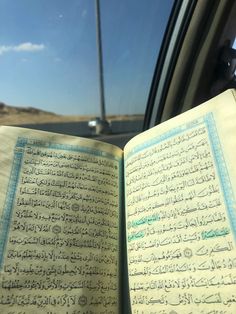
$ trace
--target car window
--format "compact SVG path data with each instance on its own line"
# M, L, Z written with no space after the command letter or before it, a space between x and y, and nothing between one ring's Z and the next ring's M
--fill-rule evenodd
M89 0L34 0L0 0L0 67L1 71L0 90L0 124L17 125L76 135L88 136L92 134L93 125L88 126L88 121L96 121L100 115L100 99L97 40L96 35L96 1ZM143 117L153 74L158 55L174 2L173 0L160 1L156 0L143 1L129 0L100 0L100 16L105 108L106 119L110 123L112 133L128 132L141 130Z

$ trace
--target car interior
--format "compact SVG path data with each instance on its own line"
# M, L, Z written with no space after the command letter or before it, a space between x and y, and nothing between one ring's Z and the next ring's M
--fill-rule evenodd
M139 131L126 132L125 128L121 129L121 133L111 134L99 134L101 135L93 134L92 133L91 138L95 139L116 145L122 148L125 146L128 141L140 132L148 130L153 127L189 110L194 107L208 100L217 95L230 88L236 88L236 32L236 0L177 0L172 3L174 3L168 23L161 46L161 48L157 55L157 58L155 66L153 70L153 77L151 83L146 106L144 103L143 108L145 112L144 116L142 129ZM121 246L125 253L120 257L123 263L122 274L123 278L119 278L125 288L121 292L124 302L122 306L124 310L123 313L127 313L130 307L129 300L127 296L129 295L128 290L128 278L127 259L126 237L125 232L120 232ZM150 185L149 181L146 185L146 181L150 180L149 176L151 176L152 168L149 173L147 172L145 181L143 185L140 179L141 175L134 177L134 181L140 180L140 184L136 191L134 188L135 193L139 193L140 189L143 188L143 190L147 188L152 187L154 192L152 194L147 191L147 198L150 197L150 198L160 194L161 195L165 193L168 195L169 191L175 190L174 183L171 180L176 177L174 173L172 178L170 175L168 180L173 184L173 187L167 187L170 189L162 190L154 189L158 184L163 182L167 182L167 179L164 181L165 177L161 182L161 176L158 182L156 178ZM90 177L90 172L93 174L93 170L96 174L95 170L100 174L100 168L99 168L102 163L97 162L98 166L94 167L91 171L86 165L87 159L82 160L85 164L84 168L80 168L89 173L85 180L83 175L76 177L81 185L81 190L84 189L90 192L89 188L99 194L98 190L96 191L92 184L94 183L89 183L87 188L84 186L82 181L95 181L95 176L91 175ZM78 200L82 202L85 200L90 199L89 192L84 199L82 193L77 195L73 192L75 196L71 196L65 192L61 198L64 204L64 199L67 200L67 197L70 201L74 198L75 200L71 207L74 212L78 211L79 207L76 202ZM48 172L43 172L44 168L40 165L39 169L43 168L42 172L38 171L37 175L41 175L42 176L46 173L45 186L45 192L41 192L39 201L44 197L42 195L46 195L45 198L49 195L46 190L48 189L49 183L47 183L47 179L46 174L48 178L51 170L54 176L54 171L56 174L55 176L59 176L60 172L58 171L59 174L50 168L51 167L54 167L54 163L49 161L50 166ZM61 185L62 187L64 183L64 189L66 189L69 186L69 189L75 188L73 185L67 186L65 182L70 182L69 179L72 181L74 171L77 174L79 168L73 165L72 164L70 173L65 171L68 177L67 178L65 174L65 179ZM34 194L37 196L37 192L39 189L38 187L34 189L22 190L22 194L29 194L30 196ZM88 129L89 125L92 129L96 124L96 118L92 121L90 121L90 125L86 119L86 122L82 120L84 126ZM142 220L135 220L136 226L140 225L149 224L148 218L146 221L141 219ZM156 204L150 202L150 206L149 207L153 210L162 206L161 202ZM60 225L58 225L56 229L54 227L55 239L59 238L58 234L61 232ZM39 186L44 184L44 179L40 180L36 178L34 182L32 178L32 184L37 184ZM35 159L30 157L28 162L27 159L28 164L32 163L34 165L29 169L32 169L32 174L36 168L33 163ZM117 199L119 198L121 193L119 189L122 183L118 183L117 188L116 195ZM157 162L153 153L152 159L150 159L150 168ZM59 183L52 181L51 186L55 187L59 189L60 185L60 182L58 178ZM85 304L85 300L87 303L87 299L82 295L82 301L80 300L81 304L80 304L82 309ZM19 169L20 169L22 161L25 157L21 157L22 160L18 158ZM55 144L52 149L59 148L61 149L61 144ZM137 171L143 170L141 166L135 168L131 171ZM82 286L71 285L70 289L81 288ZM58 159L64 159L63 154L58 153ZM16 182L15 185L17 188L18 181L18 174L14 176L17 177L14 182ZM169 205L170 204L167 197L166 201L162 203L165 205ZM159 301L159 304L165 304L161 299L156 301L156 305ZM180 195L179 199L184 202L187 198L187 195L185 199ZM70 161L66 161L64 168L70 165ZM142 211L146 211L145 202L142 206ZM178 313L174 310L172 310L167 312L169 313L176 314ZM188 247L184 249L185 253L190 251L192 255L191 251ZM182 184L185 189L186 182L184 181L177 184ZM16 147L15 151L16 150L23 151L22 147ZM154 220L153 216L150 216L150 225ZM172 259L180 257L182 255L173 255ZM123 180L123 173L120 178L120 182L128 178L128 176ZM177 187L176 190L176 196L181 188ZM94 196L94 203L99 203L100 201L99 199L98 202ZM167 152L165 156L163 153L163 157L160 153L160 157L164 159L168 152ZM12 197L8 203L12 202L13 205L14 198ZM230 278L234 285L235 283L235 278ZM109 291L104 289L103 294L105 295ZM42 214L42 219L49 220L45 214L45 219ZM175 233L176 228L173 227L171 232ZM169 143L164 144L171 150ZM84 203L80 206L85 211ZM163 241L163 246L170 243ZM16 47L6 48L4 49L17 49ZM138 239L138 233L134 237L135 240ZM147 271L145 274L149 275L153 273ZM33 153L36 155L40 155L40 149L39 152ZM60 251L60 255L65 259L63 254ZM61 285L60 289L67 290ZM177 157L180 150L175 153ZM118 173L119 167L115 166ZM45 207L51 208L46 203ZM27 167L24 173L28 175L26 171L28 169ZM70 276L74 276L72 270ZM201 283L199 279L199 287L201 287ZM92 293L96 289L91 288ZM68 160L72 159L72 154L71 157L68 157ZM169 289L169 287L164 287L165 290ZM121 150L119 154L123 157ZM31 184L30 178L28 182L28 184ZM124 187L121 188L124 189L128 186L128 184ZM95 221L96 219L94 217L94 225L96 225ZM192 241L190 236L188 242ZM152 307L156 306L154 301ZM125 202L122 200L122 207ZM108 313L108 309L106 312L99 312L102 313ZM94 151L92 151L91 155L94 154L95 155ZM96 162L91 157L92 162ZM103 169L101 167L101 173L103 173ZM55 192L55 196L60 195ZM199 197L201 197L201 193L199 191ZM183 215L187 213L187 208ZM190 257L185 255L185 259ZM155 289L150 286L150 290ZM236 303L236 298L232 301ZM137 313L144 313L144 312L138 311ZM27 148L30 152L31 147ZM208 268L209 272L213 269ZM175 155L170 155L172 156L167 158L171 158ZM23 245L23 239L22 242L18 242ZM137 266L137 275L139 270ZM92 269L89 274L92 275ZM25 270L25 276L28 275ZM186 283L186 289L189 288ZM14 194L11 190L11 195L16 194ZM159 257L160 260L165 258ZM99 274L94 271L95 275ZM65 127L63 131L66 131L66 127ZM57 205L59 209L61 209L59 205ZM168 219L168 211L166 216ZM85 223L89 225L89 221ZM88 231L84 231L84 235ZM165 235L163 231L163 235L163 239ZM179 273L182 271L180 267ZM173 303L174 306L179 305ZM218 304L214 304L214 306L218 306ZM88 152L86 150L82 151L83 152ZM104 154L107 153L104 149ZM104 156L102 153L99 156ZM206 193L210 193L206 188L207 192ZM39 206L37 205L29 205L32 206ZM193 207L192 211L196 210ZM155 229L152 233L155 234ZM146 248L149 248L148 243ZM85 285L85 288L88 288L88 286ZM184 306L188 303L184 303L183 302ZM161 312L164 313L168 313L165 311ZM206 313L213 313L213 311L209 312ZM46 148L50 147L52 146L46 146ZM101 193L101 200L103 196ZM205 205L204 209L208 207ZM152 244L150 241L150 248ZM171 270L171 277L173 271ZM194 288L198 287L196 284ZM218 303L215 301L211 303ZM137 257L138 256L139 252L137 252ZM82 261L82 257L77 257L80 258ZM153 137L156 137L156 133ZM77 157L78 160L81 157ZM201 182L204 182L203 178ZM204 195L208 197L208 194ZM22 206L24 205L22 200ZM172 204L175 204L174 200ZM184 224L183 226L180 228L184 228ZM187 246L189 244L183 244ZM150 258L148 262L152 260ZM226 285L230 283L224 283ZM137 291L139 288L137 285ZM55 204L51 207L56 206ZM97 204L94 208L96 209ZM95 248L99 251L100 249ZM24 311L20 312L23 314ZM108 146L107 144L103 146ZM51 153L49 151L48 155ZM156 169L161 169L160 167ZM157 176L160 174L158 172ZM196 184L198 184L196 179ZM203 185L204 189L206 187ZM110 213L110 208L108 212ZM175 218L173 215L173 220ZM53 239L49 241L54 241ZM212 250L210 254L214 251ZM195 267L194 271L197 269ZM230 305L231 300L228 305ZM172 307L175 309L177 307ZM83 313L79 311L78 313ZM157 313L156 311L152 313ZM59 221L60 217L58 216ZM126 230L126 227L123 229ZM171 229L170 227L168 230L167 231ZM76 231L73 233L76 234ZM47 288L48 290L52 289ZM96 146L94 143L94 147ZM52 156L54 156L52 152ZM191 174L190 169L189 172ZM133 203L135 204L135 200ZM89 207L88 213L90 209ZM99 215L100 213L98 209ZM56 217L54 222L56 221ZM95 238L94 233L93 236ZM199 268L201 270L200 265ZM53 270L51 271L53 274ZM115 290L114 288L111 289ZM207 303L206 301L203 302ZM90 303L93 304L97 303ZM139 198L142 199L142 197ZM119 204L119 202L116 203ZM214 285L217 286L217 284Z
M236 87L235 75L236 61L236 51L233 45L235 40L236 20L236 2L231 0L217 1L213 0L205 1L176 1L172 12L162 45L161 51L158 57L147 104L143 127L144 131L187 110L206 101L227 89ZM136 134L122 134L115 136L99 136L100 140L106 141L123 147L128 140Z

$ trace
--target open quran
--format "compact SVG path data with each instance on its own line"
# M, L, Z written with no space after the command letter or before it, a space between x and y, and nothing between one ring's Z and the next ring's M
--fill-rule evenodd
M229 90L199 106L134 137L126 146L123 151L115 146L97 141L45 132L13 127L0 126L0 314L16 314L110 314L115 313L154 314L236 314L236 128L236 103L234 90Z

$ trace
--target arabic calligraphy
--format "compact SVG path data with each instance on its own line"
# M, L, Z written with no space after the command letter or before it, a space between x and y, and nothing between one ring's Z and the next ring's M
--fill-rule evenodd
M220 181L212 150L207 128L204 122L160 142L136 151L132 154L127 153L125 164L127 219L128 262L129 284L132 308L133 313L189 314L194 313L232 313L236 311L236 295L231 293L236 289L236 258L233 238Z
M18 313L20 309L26 314L34 312L41 313L75 313L108 313L118 313L118 280L119 224L119 160L98 154L93 154L51 146L45 142L39 141L37 146L33 140L28 142L23 151L24 155L20 171L11 220L11 224L2 272L0 279L0 309L11 309L12 313Z

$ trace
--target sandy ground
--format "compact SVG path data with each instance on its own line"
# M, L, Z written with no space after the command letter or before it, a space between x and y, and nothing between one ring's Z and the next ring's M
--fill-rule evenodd
M0 114L0 125L11 125L30 124L34 124L49 123L72 122L87 121L91 120L95 118L94 116L72 116L60 115L44 113L29 113L22 112L22 113ZM127 120L139 120L143 119L143 115L114 115L110 116L106 116L108 121Z
M11 106L4 103L0 101L0 125L13 125L40 124L61 123L80 122L93 120L97 117L90 115L92 116L74 115L60 115L33 107L21 107ZM106 117L109 122L116 121L127 121L142 120L144 115L111 115Z

